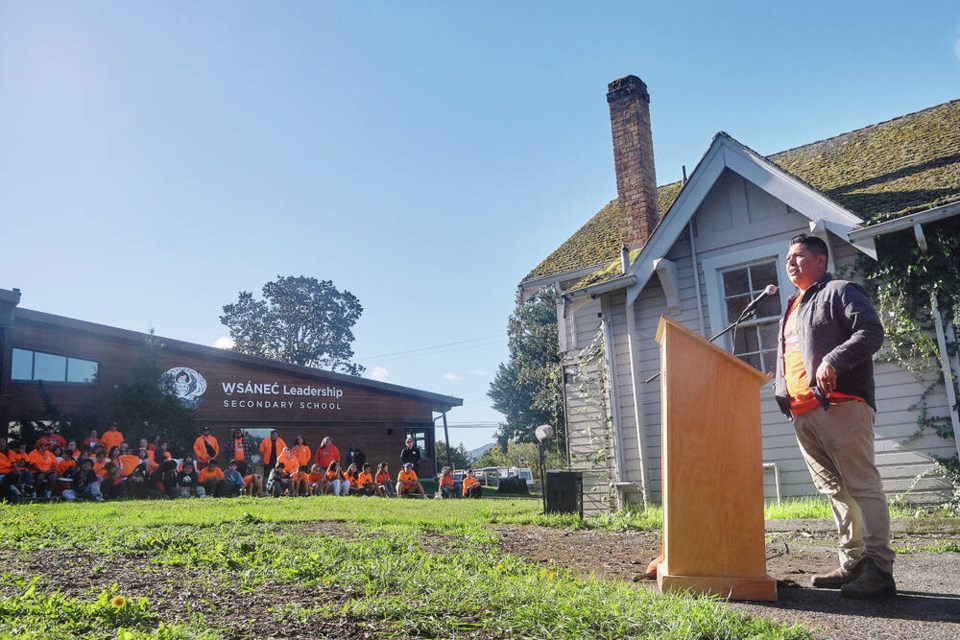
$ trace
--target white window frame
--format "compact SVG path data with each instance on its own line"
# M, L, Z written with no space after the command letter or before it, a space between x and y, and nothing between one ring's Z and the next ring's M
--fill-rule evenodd
M716 334L736 319L725 320L725 299L722 272L732 268L741 268L767 260L775 261L778 280L778 293L781 303L781 309L786 309L787 301L794 288L786 272L786 241L758 246L727 253L710 258L703 259L701 263L704 274L704 284L706 289L711 335ZM718 344L730 353L734 352L731 333L719 339Z

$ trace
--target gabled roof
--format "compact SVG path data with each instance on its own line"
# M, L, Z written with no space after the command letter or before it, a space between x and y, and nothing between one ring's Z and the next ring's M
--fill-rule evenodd
M960 99L928 109L768 156L768 160L867 223L888 220L960 200ZM523 282L557 277L595 265L608 265L608 269L618 270L620 253L619 210L617 200L613 200L525 277ZM681 184L677 182L659 187L660 220L666 219L680 194Z

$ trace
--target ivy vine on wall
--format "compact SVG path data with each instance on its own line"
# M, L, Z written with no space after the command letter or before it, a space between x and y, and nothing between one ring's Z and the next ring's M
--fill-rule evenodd
M928 248L924 252L918 244L911 229L880 237L876 240L878 260L859 257L856 268L868 291L876 302L886 333L887 348L883 358L899 365L921 380L936 376L935 385L943 382L939 360L933 318L933 299L937 302L944 326L956 326L960 313L960 217L956 216L922 226ZM916 408L920 411L919 427L933 429L941 438L953 435L949 419L930 416L926 409L926 399L933 387L926 390ZM958 346L954 330L952 339L948 336L948 356L957 354ZM949 380L948 384L956 385L956 380Z

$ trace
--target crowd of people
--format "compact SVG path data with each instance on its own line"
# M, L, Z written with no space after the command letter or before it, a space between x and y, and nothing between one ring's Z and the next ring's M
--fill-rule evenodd
M134 446L127 442L115 423L101 435L95 430L79 443L65 440L51 425L29 451L25 441L0 439L0 500L14 501L33 498L100 501L119 498L178 498L182 497L287 496L347 495L427 498L418 473L422 455L413 438L408 436L400 456L401 468L394 482L387 462L378 463L375 473L360 448L352 448L346 461L328 436L313 453L300 434L289 447L274 429L259 445L259 469L250 438L242 429L234 430L224 448L205 426L188 453L176 459L160 437L151 442L143 438ZM455 497L450 469L445 467L439 478L438 498ZM468 484L472 471L464 481L463 497L479 497L479 481Z

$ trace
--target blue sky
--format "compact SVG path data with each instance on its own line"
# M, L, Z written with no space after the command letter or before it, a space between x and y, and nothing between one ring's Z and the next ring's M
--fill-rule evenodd
M519 280L616 194L606 94L606 83L630 73L649 85L658 181L668 183L694 167L717 131L723 130L762 154L773 153L960 97L960 9L956 2L638 2L83 2L0 2L0 288L21 288L23 307L209 345L227 334L218 317L223 305L281 275L310 275L355 293L365 310L356 332L355 352L370 374L397 384L463 397L465 405L450 414L452 440L472 448L487 442L498 418L485 394L498 364L507 358L505 328Z

